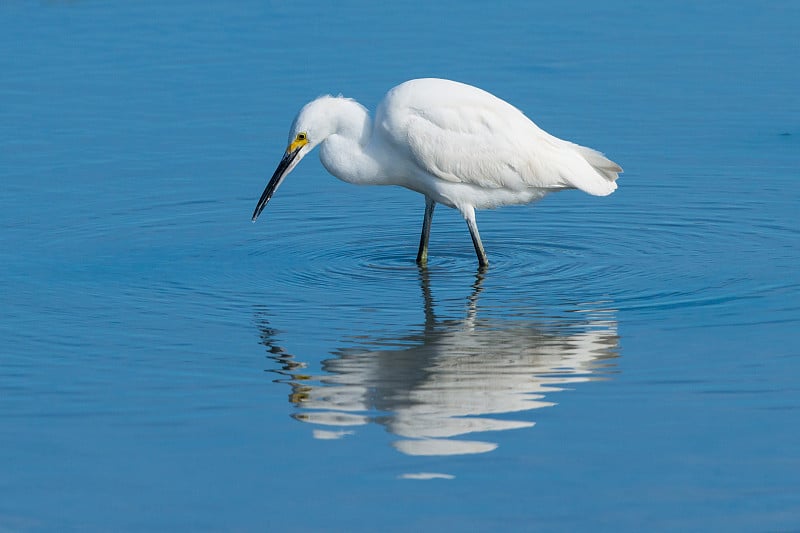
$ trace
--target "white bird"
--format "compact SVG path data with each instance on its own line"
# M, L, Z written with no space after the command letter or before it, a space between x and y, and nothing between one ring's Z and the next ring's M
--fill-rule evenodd
M423 194L426 206L416 262L422 265L427 262L429 236L434 207L439 203L459 210L468 226L481 268L489 264L476 224L475 210L533 202L552 192L567 189L578 189L593 195L604 196L614 192L621 167L597 151L554 137L541 129L514 106L479 88L450 80L429 78L406 81L390 90L379 105L374 120L370 119L367 109L351 98L323 96L305 104L290 127L288 148L259 200L252 217L255 221L284 179L306 154L319 144L322 165L337 178L353 184L398 185Z

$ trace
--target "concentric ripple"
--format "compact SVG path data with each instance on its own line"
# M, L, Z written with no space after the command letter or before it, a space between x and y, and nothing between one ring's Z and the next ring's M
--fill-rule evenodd
M611 299L620 310L631 309L646 321L650 309L727 306L792 286L783 280L758 277L758 270L749 260L791 261L791 245L798 241L798 229L787 219L764 220L761 204L730 188L723 194L694 196L690 188L636 185L635 178L626 179L620 191L610 198L595 198L575 193L561 193L536 205L479 212L478 221L490 262L486 285L497 287L508 299L564 300ZM282 230L271 237L269 250L253 239L253 255L266 258L285 287L335 290L340 297L370 294L378 300L393 297L399 279L414 280L419 272L414 262L423 206L395 189L384 189L356 207L317 205L311 196L293 198L303 203L302 213L279 208L270 214L271 223ZM476 261L466 226L457 212L442 207L436 212L431 236L428 271L439 279L439 289L461 289L476 272ZM668 198L661 207L651 204L655 194Z

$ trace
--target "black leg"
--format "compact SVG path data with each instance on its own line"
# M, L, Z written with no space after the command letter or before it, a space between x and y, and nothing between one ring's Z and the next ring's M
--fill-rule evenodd
M427 263L428 251L428 246L430 231L434 209L436 204L433 200L426 196L425 199L426 204L424 217L418 252L416 260L417 264L423 265Z
M470 206L462 212L467 223L472 239L478 260L480 269L488 267L488 260L481 241L475 217L474 209Z

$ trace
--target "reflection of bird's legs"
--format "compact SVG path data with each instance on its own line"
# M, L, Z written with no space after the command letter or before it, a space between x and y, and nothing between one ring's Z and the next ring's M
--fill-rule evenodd
M481 267L476 274L475 281L472 286L473 287L473 291L467 300L467 313L465 323L472 325L477 317L478 307L478 299L479 295L483 289L482 285L484 278L485 267Z
M425 319L425 327L426 331L432 331L436 326L436 318L434 310L434 300L430 286L430 274L426 265L418 265L420 285L423 299ZM483 291L483 284L485 277L486 267L480 267L475 275L475 280L472 286L472 291L467 300L467 312L464 322L472 326L477 315L479 294Z
M472 286L473 290L471 294L467 299L467 305L466 316L464 321L464 325L467 330L472 330L474 327L478 312L478 298L483 289L482 284L484 279L485 267L480 267L475 276L475 281Z
M488 260L481 241L475 217L475 212L473 206L467 205L462 209L462 213L467 223L478 259L480 268L484 268L488 266Z
M423 265L427 263L428 251L428 244L433 213L436 204L434 200L426 196L425 199L426 204L424 217L418 253L416 260L417 264Z
M434 311L434 302L430 288L430 283L429 272L426 266L419 264L420 285L422 292L424 306L425 320L425 327L426 331L430 331L434 329L436 324L436 319Z

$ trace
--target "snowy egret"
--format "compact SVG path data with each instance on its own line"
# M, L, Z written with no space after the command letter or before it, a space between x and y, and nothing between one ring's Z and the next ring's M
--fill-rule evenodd
M444 79L417 79L405 82L390 90L379 105L373 122L364 107L354 100L342 97L322 96L306 104L299 112L290 129L288 147L259 200L252 217L255 221L285 178L306 154L319 144L321 164L335 177L352 184L399 185L425 195L425 210L417 258L419 265L427 262L429 234L434 210L437 203L459 210L467 223L480 266L488 266L488 260L481 241L474 210L534 202L550 192L577 188L592 195L609 195L618 187L615 182L622 168L599 152L555 137L542 130L515 107L490 93L469 85Z

